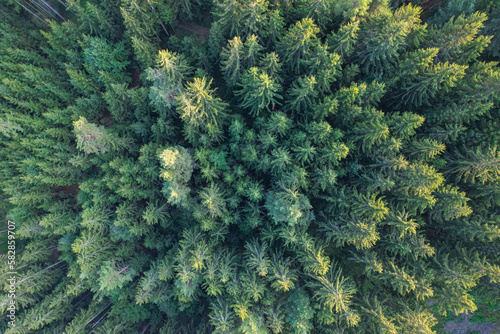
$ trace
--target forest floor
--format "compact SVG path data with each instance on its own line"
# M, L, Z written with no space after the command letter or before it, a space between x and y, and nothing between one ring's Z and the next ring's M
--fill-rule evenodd
M433 9L439 6L442 1L443 0L423 0L420 5L422 7L423 11L427 11L428 10Z
M182 21L179 21L178 28L183 29L192 33L203 37L208 38L210 34L210 29L207 27L194 23L186 23Z
M493 323L489 323L488 321L481 322L477 322L471 319L475 314L461 314L458 319L446 322L443 327L444 333L457 334L491 334L500 333L500 322ZM495 311L500 313L500 309Z

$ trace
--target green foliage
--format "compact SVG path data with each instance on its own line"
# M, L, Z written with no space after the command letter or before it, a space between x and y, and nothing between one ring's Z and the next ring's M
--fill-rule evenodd
M487 47L492 37L484 36L476 36L481 28L484 26L483 23L487 18L485 13L476 12L466 18L463 13L458 17L450 19L441 29L430 32L429 44L439 48L439 52L436 58L442 61L448 61L452 60L461 63L465 64L472 60L477 58L482 51Z
M190 179L193 172L194 162L189 152L183 147L165 149L159 156L162 163L163 171L159 176L169 182L166 184L167 190L168 202L175 205L186 205L190 191L190 189L186 184Z
M267 73L259 71L258 67L251 67L248 71L243 74L239 86L241 86L241 90L237 91L236 95L243 97L241 106L245 108L250 108L250 113L254 116L258 116L259 112L263 110L271 111L275 106L281 104L276 100L282 98L278 92L281 90L281 86L274 81Z
M309 210L312 208L307 198L293 189L282 189L284 190L277 193L271 192L267 195L266 202L266 207L269 211L269 215L273 220L273 222L277 224L281 222L285 222L293 226L297 224L307 224L313 217L313 213Z
M126 59L126 53L123 42L116 45L110 45L105 39L99 38L91 38L82 42L82 48L84 48L83 57L87 71L92 75L97 78L98 81L108 85L112 83L120 83L130 81L124 72L128 63Z
M99 272L99 280L100 290L107 292L117 289L122 288L125 283L131 281L135 271L133 269L129 269L129 265L125 266L116 265L115 261L105 261Z
M222 133L222 122L225 116L224 108L228 105L214 94L216 89L210 89L211 81L207 82L206 77L201 78L194 78L194 82L188 82L185 89L177 98L177 110L184 123L184 129L186 137L190 142L195 143L199 142L204 143L209 143L220 140Z
M476 312L477 317L494 321L493 308L498 305L500 221L499 119L500 73L498 66L498 7L492 0L401 4L405 1L269 0L206 0L50 1L0 3L0 212L15 224L16 268L8 268L12 255L1 255L0 333L251 333L433 333L437 318L450 312ZM16 328L8 325L9 285L7 279L12 271L16 271Z
M318 95L316 88L317 81L315 76L307 76L305 77L301 77L295 82L290 90L288 99L287 104L287 108L291 110L295 113L301 113L307 110L314 104L315 100Z
M436 48L422 50L424 52L416 51L410 57L404 66L411 63L414 68L410 70L403 70L407 77L401 84L401 93L398 94L401 104L412 105L419 107L423 105L430 105L430 100L435 97L438 93L444 93L449 92L451 88L455 86L458 81L464 77L467 66L448 62L435 64L431 65L432 59L438 55L439 50Z
M334 33L328 37L329 44L330 44L333 51L339 54L344 57L349 57L353 53L355 44L356 44L360 27L359 26L360 23L357 19L347 24L341 26L337 33Z
M312 45L317 42L317 35L320 31L312 19L306 18L290 27L286 35L284 36L279 49L286 64L297 73L300 71L302 60L306 59Z
M179 55L174 52L172 53L167 50L160 50L157 57L157 62L158 69L162 71L166 76L167 80L178 81L182 81L186 79L189 75L192 70L187 61L183 55Z
M457 180L462 180L465 182L479 182L483 184L487 182L496 182L500 177L500 159L496 147L484 150L478 148L475 152L471 151L467 151L465 154L458 152L453 156L450 157L447 172L455 174Z
M291 258L283 258L283 254L277 253L279 254L273 254L272 258L271 267L272 281L271 286L277 291L282 291L286 292L296 287L294 282L297 278L297 275L295 274L295 270L291 268Z
M225 200L223 194L219 188L216 184L212 183L209 187L203 188L200 194L201 202L203 206L207 209L208 215L212 218L220 218L225 214L226 210Z
M312 330L313 326L311 320L314 315L314 311L310 304L310 300L305 291L301 289L295 289L290 295L288 299L289 307L287 319L294 333L300 334L304 333L308 333Z
M115 150L124 146L124 142L121 140L107 133L103 126L98 126L87 121L83 116L77 121L73 122L74 130L77 141L77 147L86 153L105 153L111 150Z
M351 282L342 275L342 271L333 267L331 267L327 274L314 277L315 280L310 283L311 287L315 292L314 297L320 301L322 307L330 312L339 313L347 313L350 307L352 297L356 293L356 289Z
M230 87L234 87L239 80L241 74L243 70L243 56L244 52L243 47L243 43L239 37L235 37L228 41L228 46L223 49L221 53L221 70L224 75L226 80L226 84Z

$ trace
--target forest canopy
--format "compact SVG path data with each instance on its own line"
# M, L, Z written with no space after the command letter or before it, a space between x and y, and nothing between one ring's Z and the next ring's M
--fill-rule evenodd
M2 232L10 251L0 255L0 333L20 333L301 334L354 333L359 334L436 333L439 316L477 311L478 306L500 308L500 2L493 0L447 1L355 0L5 0L0 5L0 217L16 228Z

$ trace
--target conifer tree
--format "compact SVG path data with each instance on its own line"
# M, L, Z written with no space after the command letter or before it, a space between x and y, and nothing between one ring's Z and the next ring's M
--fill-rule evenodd
M73 122L75 134L77 138L77 147L87 153L104 153L108 151L118 149L124 146L125 142L121 139L107 133L103 126L97 126L94 124L88 122L83 116L77 121Z
M314 291L314 297L321 303L320 305L325 313L345 314L349 313L352 296L356 293L356 289L349 280L342 276L342 271L336 268L332 267L326 275L316 276L309 284Z
M221 69L225 76L227 86L231 87L235 86L238 81L243 70L244 54L244 47L242 42L239 37L235 37L228 41L228 46L223 49L221 53Z
M433 60L437 55L439 51L436 47L413 52L408 55L408 60L403 63L401 72L408 78L401 83L401 91L397 97L402 101L400 104L412 105L416 107L429 104L430 99L435 97L439 92L447 92L456 85L457 81L464 77L467 66L458 64L445 62L431 65Z
M281 86L274 81L267 73L262 72L256 67L252 67L242 75L240 84L241 90L237 91L236 95L242 96L243 100L241 106L245 108L250 108L250 113L254 116L258 116L261 111L265 110L269 111L274 110L275 106L279 104L278 99L282 98L279 92L281 90Z
M451 18L441 29L434 29L430 31L428 42L433 47L439 47L439 52L436 57L438 61L444 62L447 61L454 61L461 64L465 64L474 59L487 47L491 39L489 36L477 36L480 29L484 27L483 23L487 18L485 13L476 12L466 18L463 13L455 18Z
M449 160L450 160L449 166L446 171L455 175L457 180L461 180L465 182L479 182L483 184L487 182L494 182L498 180L500 176L500 162L496 148L491 148L484 150L480 150L479 148L474 151L468 151L464 154L460 152L456 152L455 156L450 156Z
M221 129L225 114L224 110L228 104L215 95L215 89L210 88L212 81L208 82L204 76L203 78L194 78L194 82L188 82L182 94L177 97L177 110L184 122L184 129L186 137L190 142L195 143L200 142L206 144L219 140L222 134ZM197 134L201 131L201 135Z
M166 184L168 193L167 194L169 203L176 204L187 205L190 189L186 184L190 179L193 172L194 162L189 152L184 147L179 147L175 148L167 149L161 153L160 157L164 171L159 175L169 183Z
M317 81L315 76L308 76L304 77L301 77L294 82L290 90L288 99L287 108L291 110L295 113L300 113L308 110L315 103L315 99L318 95L316 88Z
M356 20L340 27L337 33L333 33L328 37L328 41L333 51L337 53L346 58L350 56L354 50L354 47L357 41L360 21Z
M252 67L257 65L262 52L263 48L259 43L259 41L256 35L250 35L246 40L244 44L245 65L248 67Z
M283 57L285 63L297 74L301 68L301 61L306 59L312 45L317 42L317 35L319 32L319 28L314 24L313 19L305 18L289 28L287 33L283 38L279 49Z

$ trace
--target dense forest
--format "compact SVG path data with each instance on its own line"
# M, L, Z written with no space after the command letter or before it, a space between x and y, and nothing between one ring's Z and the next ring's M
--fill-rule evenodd
M12 231L3 225L4 248L0 263L0 333L13 333L308 334L344 333L363 334L436 333L439 316L476 311L479 306L500 309L500 2L495 0L418 1L375 0L3 0L0 5L0 216Z

